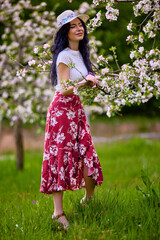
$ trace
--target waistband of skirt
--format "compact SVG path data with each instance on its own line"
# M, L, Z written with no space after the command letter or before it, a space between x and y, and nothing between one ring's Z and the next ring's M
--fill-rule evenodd
M55 94L55 96L59 97L68 98L74 98L79 99L79 96L74 94L63 95L62 93L57 91Z

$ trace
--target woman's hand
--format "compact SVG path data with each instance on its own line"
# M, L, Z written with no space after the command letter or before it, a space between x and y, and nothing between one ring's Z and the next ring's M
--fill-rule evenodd
M89 73L86 77L86 81L88 85L88 82L92 87L96 85L98 85L98 79L99 77L94 76L90 74Z
M78 83L77 83L75 87L77 88L80 87L84 87L88 86L92 87L96 87L97 84L99 87L99 80L98 82L99 77L93 76L92 74L88 74L85 78L86 79L84 79Z

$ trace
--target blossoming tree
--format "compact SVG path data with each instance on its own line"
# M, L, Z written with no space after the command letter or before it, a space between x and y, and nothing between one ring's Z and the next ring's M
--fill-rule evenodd
M100 86L92 91L93 96L92 101L97 102L99 107L97 109L105 111L109 117L117 112L125 105L130 105L134 103L144 103L154 96L158 98L160 93L160 51L158 47L158 41L160 26L160 4L159 0L143 0L139 1L133 1L133 9L135 17L141 16L145 19L138 25L131 20L127 27L128 31L132 32L132 34L128 36L126 40L128 44L132 44L133 48L130 54L131 61L119 67L115 46L110 49L113 53L112 56L117 66L117 70L113 68L110 63L110 57L99 56L97 60L95 71L99 76ZM122 2L121 0L93 0L93 5L90 6L94 8L99 5L103 8L105 5L104 11L97 12L96 17L93 18L88 25L89 30L92 32L97 27L101 26L102 22L106 20L112 21L116 21L119 15L119 11L116 7L117 3ZM152 47L149 48L147 44L152 39ZM123 0L123 2L128 2L127 0ZM86 91L82 93L85 95Z
M29 65L34 65L35 63L33 59L33 45L38 45L37 49L41 47L42 56L47 55L48 44L44 44L52 39L56 28L55 16L54 12L49 12L45 10L46 3L42 3L37 6L32 6L30 0L24 1L22 0L15 4L13 4L11 0L0 0L0 23L4 28L4 32L2 36L2 44L0 47L0 73L1 77L0 84L0 116L9 119L14 126L17 152L17 169L23 169L23 149L22 128L22 124L27 122L32 123L44 119L48 103L53 95L53 91L50 87L50 81L44 65L39 71L42 73L40 75L36 69L36 71L28 69L28 74L25 75L26 70L24 67L23 70L22 77L16 75L16 71L19 69L18 62L22 68L26 64L30 67ZM49 56L49 60L45 61L50 65L51 63L51 56ZM40 54L38 58L41 58Z

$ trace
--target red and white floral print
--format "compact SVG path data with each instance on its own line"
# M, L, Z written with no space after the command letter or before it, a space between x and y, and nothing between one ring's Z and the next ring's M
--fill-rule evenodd
M48 109L46 127L42 171L40 192L49 194L55 191L76 190L86 186L83 177L83 168L85 163L88 168L88 176L91 176L95 181L97 186L101 185L103 181L103 177L101 168L99 160L93 144L88 123L86 122L86 118L82 104L79 97L73 94L65 96L58 92L55 95L55 96Z
M68 111L66 114L68 118L68 119L73 120L74 117L75 119L75 112L71 111Z

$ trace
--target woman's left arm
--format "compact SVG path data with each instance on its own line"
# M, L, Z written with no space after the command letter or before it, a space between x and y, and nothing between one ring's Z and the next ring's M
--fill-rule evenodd
M88 86L89 83L92 87L93 86L96 84L96 77L90 74L88 74L85 79L84 79L76 84L75 86L71 86L66 89L63 88L63 84L61 84L61 88L61 92L63 95L67 95L75 93L74 92L74 88L76 88ZM58 67L57 68L58 73L59 77L61 83L63 82L64 84L69 78L69 68L66 64L62 63L59 63Z

